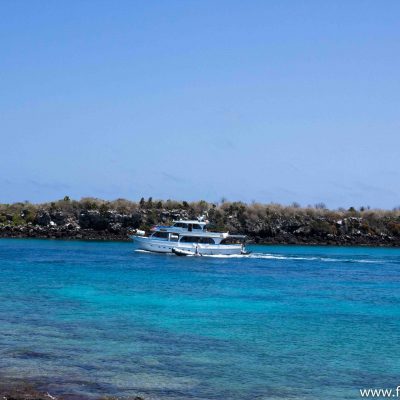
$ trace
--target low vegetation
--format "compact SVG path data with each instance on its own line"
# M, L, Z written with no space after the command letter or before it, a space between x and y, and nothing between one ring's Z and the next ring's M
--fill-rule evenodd
M170 200L141 199L137 202L121 199L107 201L95 198L83 198L78 201L66 196L61 200L40 204L25 202L10 204L0 204L0 236L35 236L56 237L70 237L81 238L83 232L86 239L89 231L94 238L124 239L131 230L138 228L147 230L153 225L159 223L169 223L178 218L196 218L203 215L210 223L210 229L244 233L257 243L314 243L337 244L379 244L400 245L400 208L389 210L370 209L366 207L330 210L322 202L313 206L302 207L297 203L287 206L273 203L269 204L231 202L224 200L217 204L201 201L193 202Z

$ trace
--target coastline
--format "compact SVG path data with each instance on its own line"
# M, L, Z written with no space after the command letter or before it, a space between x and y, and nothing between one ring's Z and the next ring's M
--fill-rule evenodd
M47 389L49 384L38 383L25 379L13 379L2 377L0 374L0 398L4 400L87 400L88 396L79 395L75 394L67 395L55 393ZM105 394L99 397L90 397L91 400L145 400L145 398L138 396L129 397L123 398L111 396Z
M119 232L111 232L107 230L82 229L78 230L66 230L61 227L17 226L0 226L0 239L37 239L60 240L87 241L112 242L131 242L129 235L133 234L134 230L124 229ZM391 247L396 248L400 247L400 239L396 238L389 239L380 237L350 236L349 235L328 239L321 237L312 238L308 237L286 237L282 236L276 237L260 237L248 235L248 244L263 245L304 246L330 246L353 247Z
M351 246L400 247L400 209L391 210L349 209L330 210L325 208L288 206L273 204L247 204L236 202L217 205L202 201L192 203L171 201L155 202L151 199L137 203L121 199L111 202L90 198L77 201L66 198L60 201L35 205L30 203L0 204L0 238L40 238L74 240L109 241L128 241L136 229L148 231L156 224L167 225L178 219L193 219L202 216L208 220L210 230L225 231L235 234L247 235L249 244Z
M28 380L22 379L11 379L0 376L0 397L4 400L68 400L65 397L52 394L39 385L32 382Z

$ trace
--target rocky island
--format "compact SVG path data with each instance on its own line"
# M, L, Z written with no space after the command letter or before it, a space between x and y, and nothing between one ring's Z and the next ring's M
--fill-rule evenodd
M268 244L351 245L400 246L400 209L388 210L374 210L367 207L331 210L326 208L322 203L314 206L302 207L295 203L290 206L284 206L277 204L265 204L222 201L219 205L203 201L193 202L166 200L168 201L155 201L151 198L134 202L122 199L108 201L92 198L84 198L78 201L65 196L62 200L41 204L32 204L28 202L0 205L0 238L36 238L98 240L115 240L124 241L129 240L128 235L136 229L149 230L152 225L160 223L167 224L176 219L195 218L203 214L210 222L210 229L247 234L251 243Z

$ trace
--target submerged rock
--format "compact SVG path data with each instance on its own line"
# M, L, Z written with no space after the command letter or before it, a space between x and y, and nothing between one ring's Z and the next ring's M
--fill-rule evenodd
M86 400L82 395L61 395L50 392L42 388L47 385L40 383L35 383L20 379L11 381L3 377L0 377L0 399L5 400L79 400ZM90 400L145 400L142 396L126 397L116 397L105 395L97 397L93 396L90 396Z

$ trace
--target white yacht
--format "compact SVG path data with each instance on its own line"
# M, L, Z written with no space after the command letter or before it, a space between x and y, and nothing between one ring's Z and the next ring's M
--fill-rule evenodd
M179 220L173 222L173 226L164 226L158 225L153 227L149 236L146 236L144 231L137 230L135 235L130 237L138 244L139 249L153 252L164 253L172 253L183 256L188 255L200 256L203 255L235 255L246 254L244 243L246 236L242 235L231 235L227 232L209 232L206 228L207 223L203 221L193 220Z

